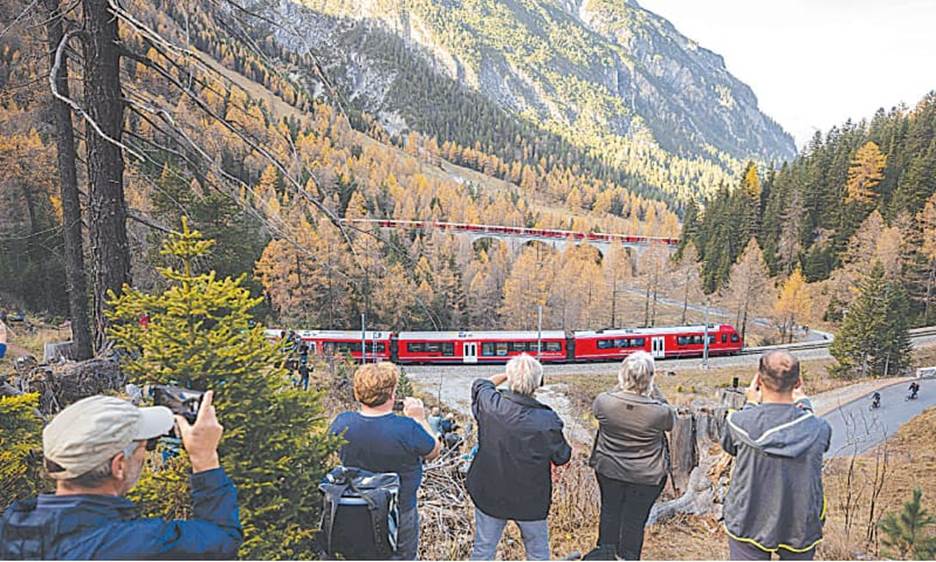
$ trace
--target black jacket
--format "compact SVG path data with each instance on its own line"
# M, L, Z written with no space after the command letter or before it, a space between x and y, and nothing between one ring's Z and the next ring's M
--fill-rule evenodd
M524 521L542 520L546 518L551 504L551 464L562 465L570 461L571 449L563 435L563 422L553 410L533 398L507 391L498 391L493 383L486 379L477 379L472 386L472 410L478 426L478 451L468 473L467 487L476 507L489 516L504 519Z

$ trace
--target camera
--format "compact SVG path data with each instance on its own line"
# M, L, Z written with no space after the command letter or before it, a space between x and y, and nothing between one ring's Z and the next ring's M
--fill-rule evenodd
M393 407L393 411L396 412L402 412L404 409L404 400L402 399L396 399L394 402Z
M170 409L174 414L183 416L190 424L194 424L200 407L204 392L171 385L154 385L149 389L155 405L164 406Z

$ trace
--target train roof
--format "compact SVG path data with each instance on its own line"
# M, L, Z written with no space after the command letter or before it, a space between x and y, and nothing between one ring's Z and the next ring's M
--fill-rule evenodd
M293 330L300 338L307 339L343 339L360 340L363 332L350 330L345 331L339 330ZM392 333L385 331L366 331L364 337L368 340L383 340L390 339ZM268 337L278 337L282 329L268 329L264 331Z
M610 329L595 331L575 331L574 336L579 337L618 336L625 336L629 335L638 336L646 336L662 334L679 334L688 332L693 333L700 333L705 331L705 325L690 325L686 326L649 328L617 329ZM730 328L730 325L710 324L708 329L712 332L716 332L725 329Z
M537 339L541 333L534 331L480 331L444 332L417 331L413 332L399 332L398 340L424 340L428 341L443 340L488 339ZM542 339L565 339L565 332L556 330L545 331L545 330L541 332Z

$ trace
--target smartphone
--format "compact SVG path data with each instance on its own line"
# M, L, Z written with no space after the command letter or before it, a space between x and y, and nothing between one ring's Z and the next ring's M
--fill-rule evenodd
M404 400L402 399L395 399L393 407L393 411L398 412L402 412L404 409Z

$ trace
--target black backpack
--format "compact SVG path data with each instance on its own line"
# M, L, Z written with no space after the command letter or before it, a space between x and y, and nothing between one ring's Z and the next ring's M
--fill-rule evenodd
M323 478L319 488L324 495L324 502L321 526L320 545L326 556L332 559L340 558L348 560L385 560L397 552L397 535L399 520L398 496L400 483L398 473L373 473L359 468L338 466Z

